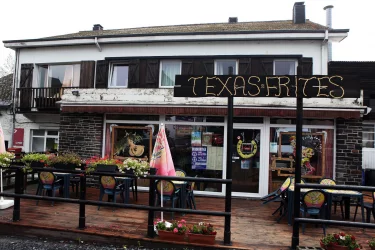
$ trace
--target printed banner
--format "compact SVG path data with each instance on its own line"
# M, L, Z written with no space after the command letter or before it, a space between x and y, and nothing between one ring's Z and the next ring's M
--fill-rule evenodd
M192 169L198 170L201 169L206 169L207 167L207 147L192 147Z

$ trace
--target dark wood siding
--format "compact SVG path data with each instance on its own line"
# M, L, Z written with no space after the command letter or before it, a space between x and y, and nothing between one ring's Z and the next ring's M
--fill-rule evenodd
M146 71L145 84L145 88L158 88L159 84L159 73L160 61L157 59L149 59L151 60L146 60Z
M239 61L239 67L238 74L241 75L250 75L252 73L251 68L251 58L240 58Z
M94 83L95 65L95 61L82 61L80 67L81 67L80 72L80 85L78 85L82 88L94 88Z
M252 58L251 61L251 70L253 75L273 75L273 63L274 59L272 58Z
M21 68L20 85L18 86L23 87L27 87L31 88L32 87L33 71L34 67L33 64L21 64Z
M214 75L214 60L212 59L206 58L208 59L190 59L182 60L182 75Z
M97 61L96 72L96 83L95 87L98 88L107 88L108 86L108 80L109 66L109 62L106 60L99 60L101 61Z
M138 59L134 59L136 60L131 60L129 63L129 70L128 83L128 87L131 88L137 88L140 84L140 79L139 74L140 76L140 69L139 71L140 65L140 60Z
M300 58L298 61L297 74L300 75L306 75L308 76L313 74L313 62L312 58Z
M191 59L184 59L186 60L182 60L182 65L181 74L184 75L193 75L193 60Z

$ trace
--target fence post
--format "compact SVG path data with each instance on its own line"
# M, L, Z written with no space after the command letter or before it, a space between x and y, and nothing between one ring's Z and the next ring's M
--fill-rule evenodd
M154 212L153 210L149 210L148 213L148 227L147 236L151 238L152 238L155 236L154 225ZM149 206L155 206L155 179L149 179ZM154 175L156 174L156 170L155 168L151 168L150 171L150 175Z
M23 181L23 170L22 168L18 168L16 171L15 182L15 194L23 194L23 188L24 184L22 183ZM15 197L14 200L13 219L13 221L19 221L20 219L20 199L19 197Z
M87 174L83 173L80 176L80 199L81 201L85 201L86 199L86 175ZM82 203L80 203L79 208L79 229L85 229L85 208L86 204ZM81 166L81 170L85 170L85 165Z

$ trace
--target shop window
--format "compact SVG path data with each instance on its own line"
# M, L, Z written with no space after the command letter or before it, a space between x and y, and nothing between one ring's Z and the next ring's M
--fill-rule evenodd
M303 125L327 125L334 126L334 120L330 119L304 119L303 121ZM295 125L296 123L296 119L282 118L271 118L270 121L271 124L291 124Z
M59 132L56 130L31 130L31 152L54 152L58 150L59 138Z
M117 64L112 64L110 68L110 72L109 77L110 75L109 83L109 87L116 88L124 88L128 87L128 82L129 66L125 64L115 63Z
M296 73L297 65L297 61L295 60L275 60L274 63L274 75L295 75Z
M181 61L175 60L162 60L160 63L160 87L173 87L175 84L175 76L181 74Z
M51 88L70 87L79 87L80 73L80 64L72 64L68 65L39 65L39 87Z
M375 148L375 124L363 124L363 130L362 134L363 138L362 140L362 144L364 148Z
M236 75L237 73L237 61L235 60L216 60L215 63L215 75Z

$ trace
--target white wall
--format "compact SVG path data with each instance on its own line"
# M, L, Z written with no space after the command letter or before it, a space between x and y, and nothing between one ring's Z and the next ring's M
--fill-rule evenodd
M11 147L10 142L13 134L12 127L12 120L13 122L12 116L10 113L10 111L2 110L0 113L0 121L3 131L4 135L4 139L9 142L8 146Z

